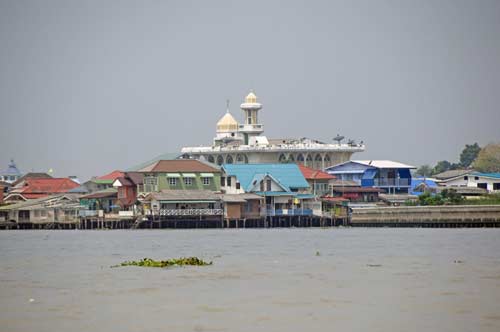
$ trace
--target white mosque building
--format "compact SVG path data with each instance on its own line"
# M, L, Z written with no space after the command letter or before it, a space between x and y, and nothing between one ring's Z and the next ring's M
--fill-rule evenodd
M335 143L326 143L307 138L289 139L268 139L264 134L264 126L258 122L258 114L263 105L257 101L257 96L251 91L240 106L244 113L244 124L240 124L230 113L228 108L226 113L217 124L216 136L211 146L189 147L182 148L181 152L183 157L200 159L220 165L226 163L282 163L293 162L300 163L313 168L322 169L350 160L352 153L364 151L365 145L351 141L343 144L340 136Z

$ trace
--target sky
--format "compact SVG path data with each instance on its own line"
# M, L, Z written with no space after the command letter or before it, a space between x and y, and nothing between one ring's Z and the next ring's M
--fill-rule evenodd
M354 154L352 159L388 159L415 165L431 164L444 159L456 161L465 144L477 142L482 146L500 139L500 1L429 1L194 1L47 1L0 0L0 169L4 169L12 157L23 172L53 169L56 176L78 175L82 180L117 169L125 169L168 152L178 152L182 146L210 145L215 134L215 124L226 111L226 99L230 99L230 111L239 121L244 120L239 105L252 88L264 106L259 115L268 137L308 137L329 142L337 134L366 143L366 152Z

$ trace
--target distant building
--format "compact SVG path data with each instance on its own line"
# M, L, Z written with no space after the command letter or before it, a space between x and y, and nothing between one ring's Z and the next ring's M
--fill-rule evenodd
M211 146L185 147L181 150L183 157L205 160L218 165L226 164L269 163L298 163L317 169L322 169L349 160L353 153L364 151L365 147L362 143L356 143L351 139L345 144L341 142L343 137L337 136L336 143L327 143L312 139L304 138L269 139L263 135L264 127L259 121L258 115L263 105L257 101L257 96L251 91L240 106L244 114L244 123L240 124L228 111L217 123L216 135Z
M472 170L454 170L441 173L434 176L438 185L441 187L454 188L480 188L485 190L488 192L500 191L500 173L483 173Z
M410 170L416 167L397 162L386 160L352 160L328 168L324 171L335 176L340 180L345 180L354 181L359 185L363 187L373 187L382 189L384 193L393 194L409 194L411 186L411 175Z
M12 183L19 179L22 175L22 174L17 167L13 159L11 159L9 164L6 170L0 172L0 181L3 181L8 183Z

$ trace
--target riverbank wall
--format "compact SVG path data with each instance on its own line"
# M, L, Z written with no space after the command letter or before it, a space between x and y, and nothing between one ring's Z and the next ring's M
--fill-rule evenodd
M357 227L434 227L438 228L443 227L500 227L500 205L455 205L451 206L410 206L388 207L364 208L357 208L353 209L350 222L350 226Z

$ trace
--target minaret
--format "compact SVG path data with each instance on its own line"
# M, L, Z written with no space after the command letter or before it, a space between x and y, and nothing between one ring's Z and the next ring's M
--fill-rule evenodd
M264 132L263 125L258 123L258 111L262 108L262 104L257 102L257 97L252 90L245 98L245 102L240 105L240 108L244 111L245 117L245 123L242 125L240 125L240 132L243 133L244 137L245 144L248 144L250 137L255 136L259 136Z

